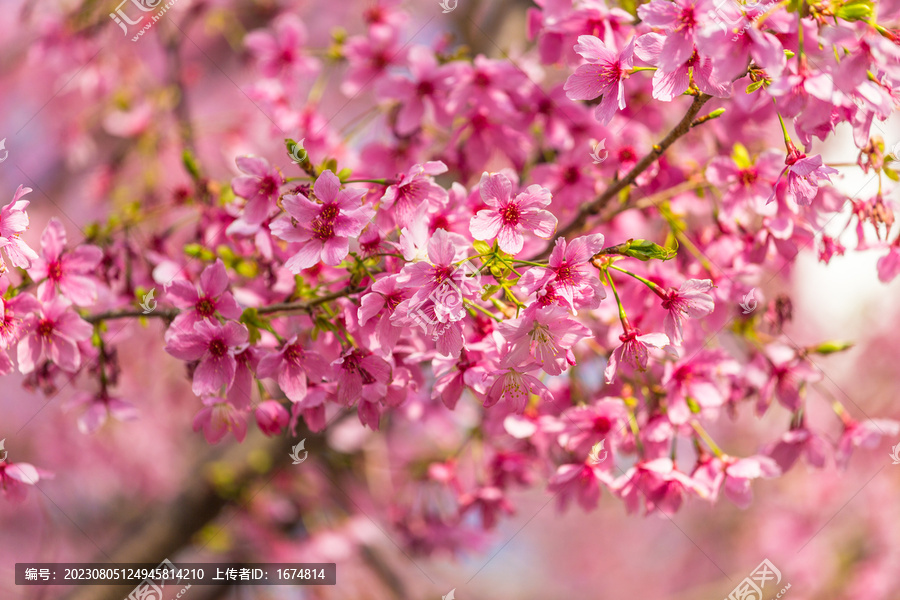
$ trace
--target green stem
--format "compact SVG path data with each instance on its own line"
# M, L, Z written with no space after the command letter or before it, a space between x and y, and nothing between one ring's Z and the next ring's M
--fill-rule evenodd
M610 263L609 267L628 275L644 284L660 297L665 298L665 291L657 284L629 271Z
M486 309L467 299L464 299L464 302L468 307L473 308L481 312L492 319L497 322L501 322L503 320L498 317L486 310Z
M620 321L626 333L631 329L628 321L627 315L618 295L617 290L614 284L608 269L604 271L608 282L613 292L618 308Z

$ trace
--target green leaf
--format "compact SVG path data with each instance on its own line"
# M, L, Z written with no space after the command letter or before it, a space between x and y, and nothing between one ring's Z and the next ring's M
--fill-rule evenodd
M898 173L894 170L887 167L883 167L882 169L885 175L890 179L896 182L900 181L900 177L898 177Z
M816 346L812 351L818 354L827 355L844 351L854 346L853 342L828 341Z
M192 153L189 150L185 149L182 154L182 162L188 172L194 180L199 180L201 177L200 167Z
M489 285L485 287L485 291L480 298L484 301L486 301L498 292L502 287L498 285Z
M654 259L666 261L671 259L676 256L677 251L672 249L661 246L648 240L640 239L633 239L628 241L618 253L625 256L636 258L645 262Z
M872 15L873 3L869 0L851 0L840 7L835 13L837 17L850 21L855 21L868 19Z

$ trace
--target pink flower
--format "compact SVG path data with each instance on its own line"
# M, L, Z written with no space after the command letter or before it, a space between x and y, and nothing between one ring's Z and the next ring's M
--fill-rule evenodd
M566 464L558 467L557 472L548 480L548 492L558 494L558 505L561 510L566 508L573 497L586 512L597 508L601 493L600 483L610 487L614 482L608 474L597 466L584 462L585 463Z
M534 394L552 401L552 397L546 386L535 377L531 375L509 367L506 371L499 371L495 373L496 377L487 394L483 406L488 408L496 404L501 400L505 400L513 411L520 414L524 412L530 395Z
M283 202L287 215L272 223L270 227L274 235L289 242L301 244L299 250L284 264L291 272L297 274L321 261L330 266L337 266L349 253L349 237L357 237L375 214L371 207L361 205L360 200L366 191L359 189L340 189L340 180L332 171L323 171L314 184L315 197L322 203L317 203L303 195L284 195Z
M512 182L503 174L484 172L480 182L480 191L482 199L491 208L479 211L470 221L470 231L476 240L488 240L497 237L500 249L509 254L515 254L522 250L525 240L519 230L524 229L548 240L556 230L557 218L550 212L539 208L550 204L551 200L550 191L538 185L532 185L512 199Z
M890 247L887 254L879 258L877 262L877 269L879 280L884 283L889 283L900 274L900 237L896 242Z
M201 361L194 371L192 390L198 396L218 393L223 386L230 386L234 380L236 369L235 353L248 341L249 333L245 325L232 321L222 324L203 320L195 323L193 332L179 331L171 336L165 349L172 356L185 361Z
M15 344L22 332L24 322L28 315L40 311L40 303L35 297L28 293L21 293L9 299L5 299L0 295L0 349L6 349Z
M665 30L665 41L662 46L659 66L666 71L672 71L686 62L691 57L694 47L695 40L694 35L699 30L706 15L708 2L704 0L675 0L671 2L664 0L652 0L651 2L638 7L638 14L642 21L651 27L661 28Z
M217 313L227 319L238 319L243 312L231 293L227 291L229 280L224 264L220 258L214 263L205 268L200 277L199 288L185 280L175 280L166 287L167 298L174 305L182 310L173 321L167 336L176 331L192 331L195 323L202 320L214 321Z
M27 463L13 463L0 461L0 492L6 498L12 502L17 503L24 501L27 494L27 489L23 485L35 485L41 479L42 473L32 465ZM47 474L43 474L44 478L47 478Z
M619 363L624 361L640 371L645 371L648 365L649 355L649 347L663 348L670 342L667 335L660 333L653 333L641 335L639 330L632 329L618 336L622 344L615 349L608 361L605 371L605 379L608 384L614 380Z
M382 81L378 89L380 95L400 102L400 109L397 115L396 130L402 137L413 133L422 126L429 106L436 122L443 125L449 124L451 119L447 109L447 97L459 75L460 70L458 60L440 66L433 50L423 46L415 46L410 49L407 64L412 76L412 80L398 76Z
M374 326L374 333L379 345L387 352L391 352L398 340L403 329L394 325L391 320L394 311L407 296L406 290L398 284L399 275L389 275L378 280L371 287L371 291L361 297L357 315L361 328L373 320L377 321Z
M845 428L838 442L835 453L835 460L837 467L846 468L853 450L857 447L871 449L876 447L883 436L888 436L893 439L900 431L900 423L890 419L872 419L862 422L857 422L845 416Z
M31 202L20 198L33 190L20 184L11 202L0 209L0 248L6 253L7 257L13 266L27 269L38 256L20 237L27 229L29 224L29 218L25 210ZM6 273L7 267L0 255L0 274Z
M591 336L590 330L580 323L570 318L568 313L559 306L549 306L540 309L529 315L499 323L496 328L506 340L509 346L509 353L503 361L503 366L517 367L535 362L546 372L551 375L560 375L570 364L575 365L574 355L571 350L578 341Z
M203 399L204 408L199 411L193 420L193 428L195 432L202 429L208 443L216 445L228 432L232 432L237 442L242 442L246 436L247 426L246 417L243 412L235 408L222 397L208 397Z
M459 499L460 515L472 509L478 510L481 514L483 528L488 530L494 528L501 513L511 515L515 513L514 507L504 494L503 490L494 486L479 487L475 492L461 495Z
M42 257L34 260L28 273L36 281L42 281L38 288L38 298L45 302L53 298L57 289L64 296L79 306L89 306L97 301L97 289L95 272L102 258L102 252L98 247L90 245L81 245L72 250L66 250L66 234L64 226L57 218L51 218L41 235Z
M705 498L710 494L704 486L678 470L671 458L660 458L646 462L642 462L631 468L615 482L613 488L622 499L628 512L632 513L639 509L640 502L639 493L643 493L646 515L659 510L664 514L672 515L679 509L687 492Z
M244 44L257 59L260 71L265 77L278 77L282 75L302 74L307 75L314 73L318 68L318 61L302 54L302 46L306 43L307 34L304 24L296 15L287 13L280 16L274 20L271 32L267 30L258 30L250 32L244 39Z
M597 37L588 35L580 35L574 50L589 62L578 67L573 75L569 76L564 87L569 100L592 100L602 95L601 100L595 110L595 118L603 125L608 124L617 110L625 108L624 82L633 66L634 38L631 39L625 48L618 56L612 51Z
M804 427L790 430L781 436L779 440L765 447L761 452L774 459L783 472L787 472L800 456L804 456L807 462L817 468L824 468L831 446L822 436Z
M601 233L577 238L568 243L564 238L557 239L548 261L548 269L533 268L525 273L519 283L528 294L532 294L552 283L553 291L573 312L578 308L594 309L600 305L601 300L607 295L596 273L588 269L590 259L603 248L604 237Z
M102 391L97 393L81 392L70 402L71 406L76 407L87 405L86 409L78 419L78 429L84 434L90 434L96 432L111 418L121 422L131 421L138 418L138 411L134 405L112 396Z
M344 75L341 90L346 96L354 96L374 80L385 75L388 67L394 64L402 63L405 59L405 45L401 46L398 39L396 28L386 25L376 24L369 27L368 36L355 36L346 41L343 50L350 67Z
M280 434L289 424L290 416L289 412L278 402L274 400L267 400L259 404L255 412L256 420L260 430L265 434L269 436Z
M71 303L59 295L50 301L42 304L36 314L32 313L25 320L22 326L22 337L18 343L17 354L19 369L23 374L31 373L42 360L50 360L64 371L77 372L81 365L81 354L77 343L89 339L94 328L70 309Z
M751 480L761 478L772 478L780 475L783 471L774 460L766 456L754 456L740 459L733 457L724 456L723 458L712 457L699 464L692 477L695 482L706 487L710 500L714 502L717 498L720 487L724 484L724 492L726 497L740 508L745 509L749 507L752 501Z
M684 318L701 318L712 313L715 307L713 297L707 292L714 287L711 280L689 279L683 283L678 290L671 289L666 293L666 297L661 304L668 311L665 318L665 326L666 334L673 345L680 345L683 340L683 327L682 323Z
M281 389L292 402L300 402L305 398L307 391L307 383L310 378L317 383L321 382L322 377L329 371L328 364L319 354L305 349L297 340L297 336L292 336L279 351L269 354L261 359L257 368L257 375L262 378L266 377L276 379Z
M787 173L787 189L788 197L792 198L798 205L809 206L817 194L820 182L825 180L830 182L830 174L837 174L838 170L824 165L821 155L809 157L794 150L786 159L787 166L782 174ZM775 197L775 191L774 186L772 192L766 203L771 202Z
M407 227L411 225L417 210L423 206L427 208L437 208L446 204L448 200L448 193L433 181L432 176L447 172L447 166L441 161L430 161L423 164L417 164L412 166L407 173L401 175L398 182L388 187L381 199L381 209L392 209L397 225L401 227Z
M613 451L611 438L618 435L623 429L622 423L627 423L627 412L623 402L618 399L603 399L586 406L580 406L567 409L559 419L563 428L558 437L558 442L564 449L577 455L587 456L593 446L603 440L607 440L611 444L605 447L609 452Z
M689 86L692 80L700 91L718 97L727 97L730 92L730 84L722 84L713 76L713 60L705 56L701 57L695 47L686 62L670 68L659 66L665 60L664 48L667 37L657 33L648 33L637 39L635 53L641 59L650 64L658 67L653 76L653 97L662 101L671 101L682 94Z
M392 378L391 365L382 358L358 349L354 349L345 354L332 364L336 375L337 389L336 393L338 402L346 406L351 406L365 395L367 400L379 400L387 394L387 386Z
M237 157L235 162L239 170L247 175L237 177L232 180L232 189L236 195L248 201L242 210L241 217L244 222L253 225L259 224L265 221L274 207L280 193L280 187L284 182L284 178L278 169L270 166L264 158L250 156Z

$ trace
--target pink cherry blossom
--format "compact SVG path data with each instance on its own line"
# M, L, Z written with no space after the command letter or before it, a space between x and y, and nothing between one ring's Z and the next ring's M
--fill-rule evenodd
M175 280L166 287L166 300L182 310L174 320L167 335L179 330L192 331L195 323L204 319L214 321L217 313L227 319L238 319L243 312L228 289L229 279L223 262L218 258L215 263L205 268L201 274L198 287L185 280Z
M307 39L306 29L302 21L295 15L287 13L280 16L273 21L271 30L258 30L248 33L243 43L259 62L259 68L262 74L268 77L277 77L281 75L311 75L318 69L318 61L303 54L302 49Z
M34 260L28 271L33 280L42 282L38 288L38 298L45 302L54 297L57 291L77 305L84 306L93 304L97 299L97 284L94 274L102 258L102 252L98 247L90 245L80 245L70 250L66 250L67 238L64 226L58 219L52 218L41 235L42 256Z
M497 237L500 249L510 254L516 254L521 251L524 244L524 237L520 230L530 231L539 237L550 238L555 231L558 219L549 212L538 207L550 205L551 199L550 191L537 185L531 185L523 192L512 198L512 183L505 175L498 173L490 174L486 172L482 176L480 184L481 197L490 208L478 212L471 220L470 231L476 240L487 240Z
M573 312L578 308L596 309L607 295L593 267L589 263L590 259L603 248L604 238L601 233L577 238L569 242L561 238L557 240L548 260L548 269L529 269L518 282L528 294L534 293L552 283L553 291Z
M22 324L17 351L19 370L23 373L30 373L36 369L43 360L49 360L65 371L77 372L81 365L81 352L78 347L78 343L90 338L93 327L77 315L71 307L71 303L63 297L58 296L47 302L43 303L36 313L29 314Z
M5 205L0 211L0 250L4 251L12 266L17 267L28 268L38 257L36 253L20 236L28 229L29 217L25 211L31 202L20 198L26 194L30 193L32 189L20 185L13 197L12 201ZM8 268L0 255L0 275L6 272Z
M515 413L520 413L524 411L530 395L534 394L546 399L552 400L550 392L542 382L532 375L512 368L494 373L495 377L491 386L487 393L484 404L486 408L494 405L503 399Z
M603 125L607 125L617 111L626 108L624 82L633 66L634 37L618 56L599 39L594 36L581 35L574 49L588 62L576 70L565 83L565 90L570 100L591 100L603 96L595 111L595 117Z
M273 167L263 158L252 156L244 156L236 159L236 164L239 170L246 174L232 179L232 188L235 194L247 200L241 212L243 222L253 225L260 224L268 218L279 196L279 190L284 181L284 177L277 168Z
M446 205L448 197L447 192L433 181L432 177L448 171L446 165L440 161L431 161L424 164L415 165L406 173L401 175L398 182L388 187L381 199L382 208L387 209L395 207L394 211L397 215L397 224L402 227L410 226L416 212L423 204L438 207Z
M256 421L261 431L270 436L280 434L289 425L290 415L281 403L274 400L266 400L258 405L255 412Z
M510 350L504 361L504 366L520 366L533 362L537 364L550 375L559 375L571 365L575 364L572 348L581 340L592 335L590 330L571 318L566 311L557 306L550 306L540 309L531 315L499 323L497 328L507 341Z
M618 336L622 344L615 349L609 358L604 374L607 383L611 383L614 379L620 363L625 362L640 371L645 371L649 363L649 347L662 348L669 344L669 339L666 334L658 333L641 334L638 329L632 329Z
M211 396L203 399L204 408L198 412L193 421L193 431L203 430L204 436L208 443L215 444L222 440L230 431L238 442L242 442L246 436L247 428L246 414L235 408L223 398Z
M301 402L307 394L307 384L309 380L320 383L322 378L329 370L327 362L317 353L304 347L298 340L297 336L293 336L276 352L270 353L260 359L256 372L258 376L275 379L286 396L293 402Z
M235 376L236 366L235 354L248 339L249 333L244 325L232 321L221 324L203 320L195 322L193 331L179 331L170 337L165 349L170 354L178 359L199 362L193 374L192 390L197 396L218 393L223 386L231 386Z
M662 303L667 312L665 319L665 326L666 334L673 345L680 345L683 340L683 318L701 318L711 314L715 307L713 298L708 292L714 287L711 280L703 280L691 279L684 282L678 290L670 289Z
M282 199L287 215L272 223L271 230L275 236L292 243L301 245L289 260L284 265L295 274L321 261L328 265L338 265L349 254L349 237L359 236L373 215L372 208L359 204L365 190L357 189L340 189L340 180L332 171L324 171L317 179L314 185L315 197L319 203L302 194L286 195Z

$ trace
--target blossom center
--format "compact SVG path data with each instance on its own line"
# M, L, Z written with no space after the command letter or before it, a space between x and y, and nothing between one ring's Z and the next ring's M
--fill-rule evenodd
M299 364L302 359L304 355L303 350L298 344L292 344L285 348L283 356L285 361L294 364Z
M314 238L324 242L334 237L334 231L333 220L325 220L320 217L316 217L311 224L311 230L312 228Z
M39 336L44 338L48 338L52 335L54 328L54 324L52 320L48 319L41 319L37 327L37 332Z
M218 338L213 340L209 344L208 349L211 356L218 358L223 356L227 353L228 349L227 345L224 340Z
M500 210L500 214L503 221L504 225L513 226L518 225L520 218L520 212L518 208L515 204L508 204Z
M59 261L54 261L48 264L48 278L52 281L57 282L61 280L63 276L63 272L61 264Z
M259 186L259 190L260 194L266 197L270 197L277 191L278 185L274 178L268 175L261 179Z
M215 312L215 304L207 295L197 302L195 308L198 314L203 317L206 318L213 316Z

